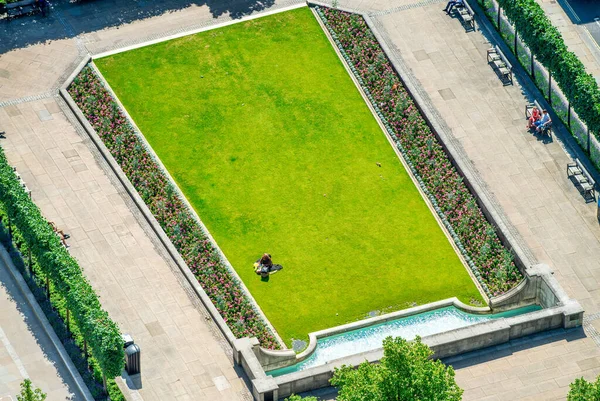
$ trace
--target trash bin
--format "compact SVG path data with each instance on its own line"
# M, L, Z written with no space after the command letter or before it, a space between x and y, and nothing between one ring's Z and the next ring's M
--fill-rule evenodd
M141 366L140 347L136 344L132 343L125 348L126 370L129 375L133 375L141 373Z

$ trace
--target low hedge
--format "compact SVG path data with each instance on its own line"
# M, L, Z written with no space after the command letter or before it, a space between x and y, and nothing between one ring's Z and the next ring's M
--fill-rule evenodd
M216 250L182 200L178 197L177 192L144 145L110 94L90 67L86 66L67 89L72 97L111 153L197 279L233 333L237 337L256 336L264 348L279 349L279 344L246 295L237 279L234 278L219 256Z
M118 326L110 318L100 303L97 295L83 274L81 269L75 260L62 245L58 236L22 187L12 168L9 164L2 149L0 149L0 208L7 217L9 225L15 227L32 256L38 263L43 274L48 277L56 291L65 302L65 307L70 311L71 317L79 329L100 369L107 378L113 378L121 374L124 364L123 342Z
M418 181L439 215L482 286L489 296L497 296L511 289L524 278L513 262L513 255L501 243L492 225L488 222L471 193L435 135L430 129L377 40L368 27L362 16L333 9L316 7L317 11L368 97Z
M551 22L539 4L534 0L497 0L507 18L514 26L522 40L535 56L537 60L551 72L553 78L567 98L575 111L596 137L600 138L600 90L596 81L592 75L586 72L585 66L574 53L569 51L559 31ZM477 0L481 3L484 0Z

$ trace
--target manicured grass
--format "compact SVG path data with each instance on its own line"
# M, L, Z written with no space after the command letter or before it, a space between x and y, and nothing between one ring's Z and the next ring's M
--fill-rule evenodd
M309 9L303 8L99 59L96 63L276 329L289 345L292 338L306 338L308 333L365 317L369 311L398 309L455 296L464 301L482 301L479 292L377 124ZM253 272L252 264L264 252L272 253L274 261L285 268L265 282Z

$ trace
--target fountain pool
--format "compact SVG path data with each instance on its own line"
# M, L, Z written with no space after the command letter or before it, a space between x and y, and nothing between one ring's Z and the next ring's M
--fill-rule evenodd
M418 335L422 337L452 330L495 319L511 317L543 309L539 306L533 305L494 314L474 314L465 312L453 306L445 307L354 330L318 339L315 351L305 360L290 366L265 372L275 377L321 365L333 360L355 354L373 350L381 347L383 339L389 336L395 337L400 336L409 340Z

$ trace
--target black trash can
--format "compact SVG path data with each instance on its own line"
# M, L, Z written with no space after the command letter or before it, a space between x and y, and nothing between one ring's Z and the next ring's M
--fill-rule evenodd
M140 347L136 344L132 343L125 348L126 370L129 375L133 375L141 373L141 366Z

